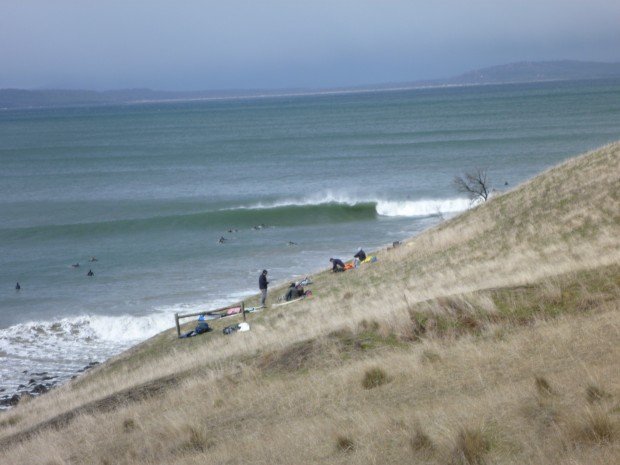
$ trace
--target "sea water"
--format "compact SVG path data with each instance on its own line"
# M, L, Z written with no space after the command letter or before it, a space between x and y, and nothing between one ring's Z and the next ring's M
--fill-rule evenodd
M173 313L213 309L257 292L259 272L268 268L271 282L285 282L328 266L329 257L350 259L360 245L368 251L415 234L469 207L469 201L453 188L454 175L484 167L494 188L506 190L575 154L620 139L620 80L447 88L227 100L0 111L0 387L8 394L30 378L29 373L46 371L64 379L91 361L101 361L173 325Z

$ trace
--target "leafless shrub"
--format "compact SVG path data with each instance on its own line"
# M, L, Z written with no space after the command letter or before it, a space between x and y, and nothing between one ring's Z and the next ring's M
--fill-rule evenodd
M490 195L491 187L488 178L487 170L479 168L474 171L455 176L453 181L454 185L458 191L467 195L472 202L481 201L479 200L486 201Z

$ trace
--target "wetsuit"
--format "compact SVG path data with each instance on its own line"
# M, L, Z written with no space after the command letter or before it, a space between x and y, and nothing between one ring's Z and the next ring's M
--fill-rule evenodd
M259 289L261 292L261 298L260 302L261 306L264 306L266 300L268 283L266 274L261 273L260 277L259 278Z
M344 271L345 266L341 259L333 259L332 263L333 263L332 271L335 272Z

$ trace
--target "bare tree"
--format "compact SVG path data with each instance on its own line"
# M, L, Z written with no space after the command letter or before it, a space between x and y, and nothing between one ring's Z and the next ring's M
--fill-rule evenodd
M464 173L462 176L458 175L454 178L453 182L457 190L468 195L472 202L475 202L480 200L485 201L487 200L491 191L491 187L487 175L487 169L478 169L474 172Z

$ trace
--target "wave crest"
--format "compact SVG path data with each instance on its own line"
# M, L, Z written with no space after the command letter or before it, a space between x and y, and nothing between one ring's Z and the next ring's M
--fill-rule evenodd
M113 316L88 315L75 317L63 318L56 321L28 322L19 324L0 330L0 350L9 356L28 357L38 359L52 359L57 357L66 360L79 360L84 358L84 352L94 351L92 355L105 357L111 352L121 350L171 327L173 323L170 313L161 312L145 316L133 316L129 315Z
M420 217L461 212L466 210L471 206L471 202L465 198L435 199L405 200L389 200L366 197L353 197L346 194L337 194L329 191L322 194L297 199L293 198L274 201L266 203L262 202L244 206L234 207L228 210L269 210L289 208L318 207L350 207L373 206L377 215L390 217Z
M470 206L470 200L461 198L456 198L452 199L437 199L410 201L378 201L376 207L377 214L389 217L420 217L444 214L455 213L467 210Z

